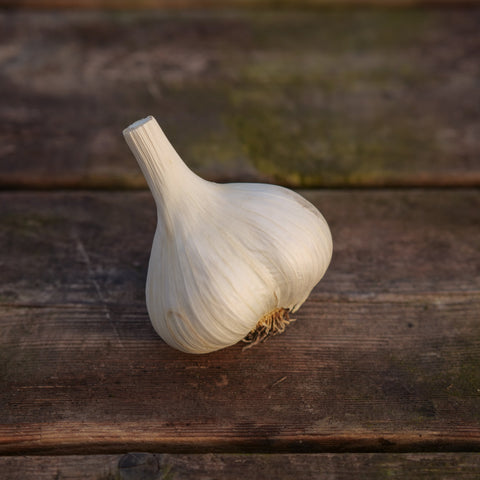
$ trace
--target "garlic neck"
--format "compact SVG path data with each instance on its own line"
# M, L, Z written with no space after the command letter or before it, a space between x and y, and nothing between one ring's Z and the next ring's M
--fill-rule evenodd
M156 202L159 219L163 218L168 228L172 223L172 219L164 218L168 211L176 211L171 209L172 203L191 203L193 197L198 197L197 189L204 189L207 182L196 175L185 165L171 144L154 118L150 116L132 124L122 132L142 171Z

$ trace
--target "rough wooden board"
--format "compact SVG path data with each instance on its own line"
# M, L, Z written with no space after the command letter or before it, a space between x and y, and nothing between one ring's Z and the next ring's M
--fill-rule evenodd
M150 113L156 116L185 160L200 174L215 180L270 179L289 185L480 185L480 92L479 88L480 9L455 9L353 10L325 10L314 12L279 11L186 13L4 12L0 14L0 88L3 100L0 105L0 185L5 187L143 187L144 181L120 134L125 125Z
M19 9L100 9L123 10L163 9L170 10L203 9L266 9L305 9L347 7L439 7L478 6L480 0L229 0L225 1L217 0L0 0L0 7Z
M120 456L116 455L94 455L90 456L41 456L37 457L31 456L22 456L0 457L0 467L4 479L9 480L28 480L32 479L45 480L121 480L122 478L119 473L118 464ZM166 480L160 475L153 474L148 476L144 476L142 480ZM143 477L137 475L137 477L131 475L131 480L139 480ZM133 470L140 471L140 465ZM125 480L130 477L124 475Z
M318 301L369 300L391 301L401 294L405 300L416 302L424 298L429 303L444 293L463 301L480 291L479 261L480 247L478 240L480 197L478 190L439 190L430 192L413 190L390 190L357 191L302 191L304 195L318 206L330 224L334 239L334 255L331 267L313 295ZM0 301L5 304L22 306L26 305L99 304L99 298L112 305L144 305L143 285L156 221L154 202L149 192L8 193L0 193L0 250L2 269L0 288Z
M210 8L218 9L249 8L296 8L339 7L374 6L378 7L445 6L470 6L480 4L479 0L223 0L100 0L0 0L0 7L13 8L17 9L21 8L30 9L34 8L43 9L111 9L115 10L132 9L161 9L176 10Z
M224 452L419 451L480 451L479 385L479 301L445 303L440 306L358 302L323 304L312 312L312 306L297 315L297 324L284 334L255 349L243 352L241 344L210 355L194 357L174 351L155 336L143 310L110 310L108 319L103 308L2 308L2 380L0 430L0 452L12 454L103 453L134 450L177 452Z
M134 453L122 455L73 456L53 456L0 457L0 469L7 480L115 480L230 480L248 477L257 480L302 478L315 479L335 478L336 480L359 479L380 480L387 479L415 480L478 479L478 472L480 468L480 455L472 453L401 454L323 454L297 455L293 454L249 455L216 454L194 455L184 455Z
M330 271L298 313L296 322L283 334L242 353L242 344L209 355L192 356L170 349L155 334L147 319L143 295L148 250L153 232L154 209L148 193L4 193L0 195L0 250L2 269L0 320L0 451L4 453L94 453L139 450L174 452L298 452L343 451L480 450L480 323L480 276L478 232L479 191L407 191L305 192L306 196L321 208L331 224L336 250Z

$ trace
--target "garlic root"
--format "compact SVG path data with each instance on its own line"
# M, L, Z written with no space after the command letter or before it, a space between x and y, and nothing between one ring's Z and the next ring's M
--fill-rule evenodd
M268 337L283 333L287 325L295 321L297 319L289 319L289 309L282 308L278 308L261 318L254 329L253 328L243 340L247 344L242 350L246 350L257 344L265 341Z

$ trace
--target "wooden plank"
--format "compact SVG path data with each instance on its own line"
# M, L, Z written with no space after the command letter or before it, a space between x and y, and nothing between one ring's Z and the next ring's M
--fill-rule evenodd
M0 12L0 90L4 99L0 104L0 186L11 188L144 187L144 180L120 133L124 127L147 114L154 114L188 164L201 175L214 180L270 180L295 186L480 185L480 124L478 120L480 64L476 58L480 47L480 9L454 9L352 10L173 13L157 12Z
M304 192L330 219L336 249L330 271L297 315L297 322L281 335L245 352L240 344L209 355L193 356L172 350L157 337L149 323L143 299L146 268L156 215L149 193L0 193L0 262L3 268L0 286L0 453L103 453L138 450L172 452L278 452L460 450L480 450L480 323L480 276L478 232L479 190L399 191Z
M302 455L296 454L244 455L221 454L187 455L134 453L122 455L71 456L48 456L0 457L0 467L5 478L9 480L52 480L56 479L69 480L163 480L170 479L181 480L218 479L231 480L241 478L245 475L256 480L289 479L296 477L314 479L334 478L338 480L345 480L355 478L382 479L441 480L452 478L464 480L477 479L480 466L480 455L472 453L396 454L318 454Z
M257 8L293 8L344 7L373 6L377 7L446 6L475 6L479 4L480 0L229 0L225 1L217 0L0 0L0 7L20 9L103 9L122 10L163 9L174 10L197 9L219 9L246 8L250 9Z
M125 475L121 477L119 471L118 464L120 457L117 455L95 455L93 456L43 456L39 457L29 456L22 456L0 457L0 468L5 479L10 480L28 480L32 479L45 480L119 480L123 478L130 478ZM161 476L152 475L150 476L144 476L144 480L163 480ZM140 476L136 477L132 475L131 480L140 480ZM138 466L132 470L139 471L141 467Z
M2 269L0 300L4 305L19 306L58 305L98 305L98 288L106 302L116 305L138 306L144 303L143 286L156 220L154 204L150 192L78 192L4 193L0 194L0 250ZM425 298L429 303L439 296L450 295L451 299L468 300L469 296L480 291L480 280L478 272L478 212L480 208L478 190L438 190L430 192L413 190L341 191L305 191L301 193L318 205L329 221L335 241L333 264L315 294L318 301L368 300L373 299L389 301L400 297L415 302Z

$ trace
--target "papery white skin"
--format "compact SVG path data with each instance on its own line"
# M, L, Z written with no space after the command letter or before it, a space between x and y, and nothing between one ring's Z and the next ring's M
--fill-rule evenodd
M203 180L188 169L173 148L153 117L146 117L124 130L124 135L141 168L156 202L158 222L151 253L147 278L146 299L149 316L157 333L172 347L188 353L208 353L234 344L246 337L262 317L280 307L295 312L304 302L326 271L332 256L332 238L326 221L316 208L295 192L276 185L239 183L231 184L217 184Z

